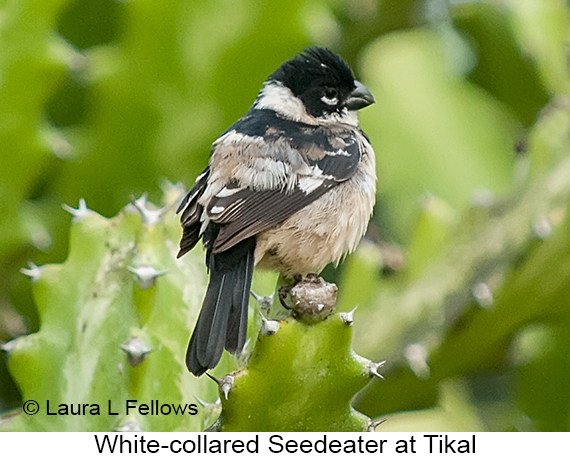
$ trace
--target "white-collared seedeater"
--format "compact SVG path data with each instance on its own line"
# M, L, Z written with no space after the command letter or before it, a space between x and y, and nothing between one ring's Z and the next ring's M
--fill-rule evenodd
M366 231L375 201L376 180L374 152L367 137L359 128L357 111L373 103L374 99L369 90L355 79L349 66L339 57L327 49L311 47L282 64L265 82L253 105L245 115L232 125L213 143L209 165L197 179L195 187L186 195L179 207L183 232L178 258L192 249L201 237L206 250L206 262L210 275L208 288L186 355L188 370L198 377L218 364L224 348L235 354L241 352L246 341L248 305L253 269L257 265L275 270L288 277L318 273L330 262L337 263L348 253L353 251Z

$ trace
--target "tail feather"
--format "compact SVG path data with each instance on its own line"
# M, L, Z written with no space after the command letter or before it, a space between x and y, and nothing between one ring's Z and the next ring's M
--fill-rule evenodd
M249 296L253 271L253 266L255 246L255 238L245 240L227 251L217 254L209 253L210 281L200 314L190 341L186 357L186 363L189 370L198 377L209 369L215 367L220 360L224 347L233 353L240 352L244 347L247 328L247 316Z
M253 272L253 256L247 258L244 267L243 276L245 280L241 282L242 286L234 288L233 305L230 310L229 323L227 328L225 348L230 352L234 354L241 352L245 344L247 331L248 309L248 304L251 285L251 280ZM235 306L239 304L243 304L240 306Z

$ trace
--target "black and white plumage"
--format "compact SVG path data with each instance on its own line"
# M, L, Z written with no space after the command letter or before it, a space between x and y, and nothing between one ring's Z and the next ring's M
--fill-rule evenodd
M245 343L247 327L247 308L254 265L271 268L286 276L319 272L329 263L338 261L349 252L353 251L366 230L374 206L376 182L374 153L367 137L359 128L356 111L375 102L367 88L354 79L352 72L344 61L327 49L310 48L280 66L266 81L251 109L214 142L209 165L197 179L195 187L186 195L179 208L183 230L179 257L192 249L201 237L207 252L206 262L210 272L210 282L198 320L189 344L186 361L189 370L198 377L218 363L224 348L233 353L240 353Z

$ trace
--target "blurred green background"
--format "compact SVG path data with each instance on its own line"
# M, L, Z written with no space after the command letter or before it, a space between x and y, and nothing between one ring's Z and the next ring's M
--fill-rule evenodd
M89 207L110 218L131 199L147 192L151 201L159 201L165 180L190 186L207 162L211 141L249 108L268 73L308 44L326 46L340 54L375 95L377 103L361 113L361 124L376 149L379 179L376 211L365 242L338 270L326 269L325 276L340 285L340 309L361 305L355 317L355 349L367 357L386 360L385 381L374 382L355 400L357 408L374 417L391 416L381 430L496 431L570 431L570 233L566 214L570 190L570 90L569 69L570 7L563 0L271 0L0 0L0 343L40 328L28 278L18 271L29 263L61 262L66 258L70 217L60 206L85 198ZM0 354L0 412L20 405L20 395L6 368L6 354Z

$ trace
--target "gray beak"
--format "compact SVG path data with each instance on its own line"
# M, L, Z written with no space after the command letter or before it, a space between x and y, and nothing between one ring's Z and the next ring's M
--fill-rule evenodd
M376 102L372 94L367 87L358 81L355 81L355 88L350 94L348 98L345 102L345 105L348 110L353 111L359 110Z

